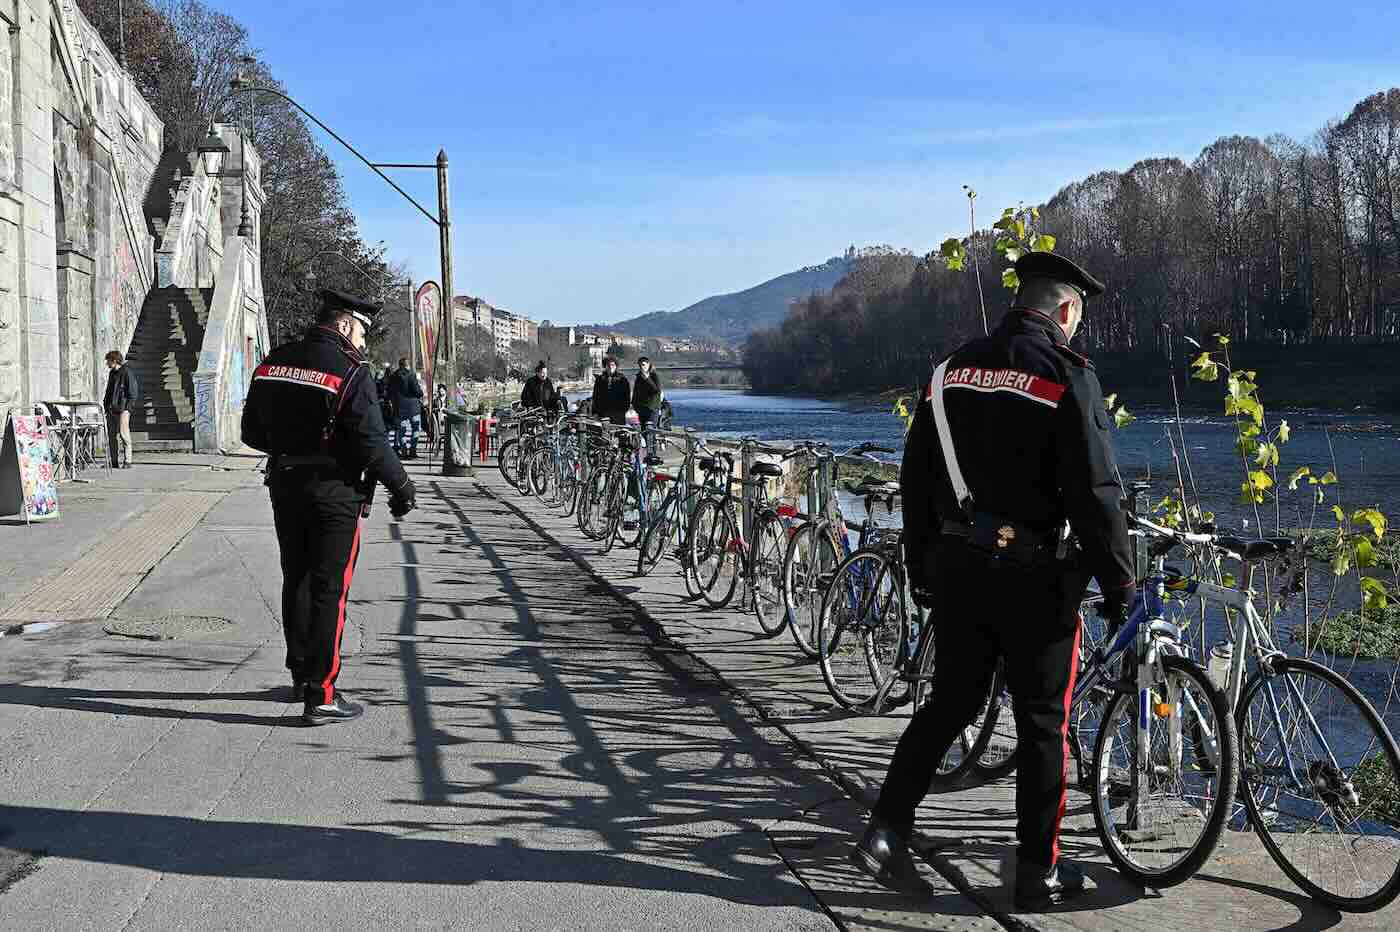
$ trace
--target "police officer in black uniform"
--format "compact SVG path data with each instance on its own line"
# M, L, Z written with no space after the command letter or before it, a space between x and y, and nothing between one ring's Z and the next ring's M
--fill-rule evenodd
M415 488L388 442L373 374L363 355L366 337L379 307L343 292L322 290L319 320L300 340L275 348L255 371L243 412L242 437L246 444L269 454L268 479L284 576L282 606L289 669L295 692L304 703L303 720L309 726L358 718L364 709L335 690L349 589L359 549L361 526L377 481L389 489L391 514L400 518L415 507Z
M905 540L912 579L936 626L937 661L930 702L916 713L899 742L868 829L851 854L855 863L889 887L915 893L924 890L907 847L917 806L926 794L936 766L987 695L998 658L1003 658L1017 729L1017 869L1015 899L1018 909L1040 910L1082 892L1083 872L1059 858L1058 834L1064 810L1068 758L1066 727L1079 644L1079 607L1090 575L1096 577L1105 596L1105 613L1121 620L1134 589L1133 565L1120 484L1108 433L1108 418L1093 364L1067 346L1083 317L1084 300L1102 293L1104 285L1068 259L1037 251L1020 258L1015 267L1021 283L1015 301L995 331L958 349L937 369L913 422L901 469ZM1078 553L1063 542L1066 521L1078 542Z

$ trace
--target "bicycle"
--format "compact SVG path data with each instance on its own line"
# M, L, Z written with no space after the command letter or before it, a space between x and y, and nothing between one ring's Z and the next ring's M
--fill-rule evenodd
M690 541L691 561L702 597L711 608L722 608L731 601L742 578L752 598L752 608L763 631L771 637L781 632L788 619L781 598L781 569L790 521L778 513L776 499L769 496L768 482L783 477L783 467L774 463L756 462L749 469L750 478L728 480L723 488L707 489L697 504ZM751 539L737 513L742 500L731 491L735 484L753 492ZM748 438L741 443L748 449L760 449L758 442ZM782 453L785 460L801 454L802 449Z
M902 532L876 529L867 545L855 550L837 567L823 597L818 638L819 660L824 680L835 701L843 708L880 714L913 700L912 711L915 715L933 698L931 689L937 652L935 626L925 609L917 604L911 613L905 600L909 589ZM949 786L970 770L983 748L976 742L985 740L975 721L963 728L935 767L930 788ZM899 492L893 483L865 486L869 498L885 497L887 502ZM870 687L867 693L859 690L868 679ZM875 501L867 501L868 512Z
M717 455L710 451L701 438L691 438L679 469L669 478L672 483L660 505L654 510L638 551L637 576L646 576L657 566L669 548L679 562L688 593L693 596L699 592L689 560L688 539L693 516L704 488L716 489L727 477L728 469ZM703 477L699 483L693 483L690 478L697 467Z
M1183 599L1198 599L1226 608L1230 661L1223 685L1239 736L1240 797L1249 823L1280 870L1309 895L1343 912L1368 912L1382 908L1400 896L1400 757L1394 738L1369 701L1346 678L1315 660L1289 656L1279 648L1245 585L1221 586L1173 568L1164 572L1164 588ZM1218 533L1177 531L1134 516L1133 529L1153 539L1148 548L1158 562L1177 545L1203 549L1211 562L1227 556L1249 567L1272 558L1288 558L1295 542L1290 538L1243 539ZM1377 863L1359 864L1357 856L1374 855Z
M850 528L841 512L839 500L829 491L824 512L801 523L792 534L784 555L782 573L782 591L785 611L791 622L790 630L798 648L807 658L818 659L819 651L815 645L820 614L821 597L837 563L851 554L852 550L848 535ZM830 449L808 443L803 445L803 452L817 461L807 468L803 485L812 490L825 468L831 468L831 483L833 490L839 482L839 459ZM889 448L867 442L847 450L842 456L860 456L873 459L873 452L895 452ZM866 516L859 526L856 549L866 546L875 525L873 513L867 508ZM866 477L861 484L880 483L875 477ZM846 484L847 490L859 496L859 488Z

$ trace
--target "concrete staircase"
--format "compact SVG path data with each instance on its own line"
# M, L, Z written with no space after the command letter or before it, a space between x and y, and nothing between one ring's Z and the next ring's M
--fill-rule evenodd
M131 429L134 449L138 452L188 452L193 450L194 430L194 393L193 378L204 337L212 291L169 287L152 289L144 304L126 359L140 382L141 397L132 417Z

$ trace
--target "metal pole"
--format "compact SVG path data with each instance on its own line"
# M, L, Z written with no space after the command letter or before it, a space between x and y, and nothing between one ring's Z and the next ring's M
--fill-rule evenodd
M411 369L416 373L418 368L417 355L417 339L416 316L413 299L414 295L411 276L407 281L408 295L407 309L408 313L408 331L410 347L410 355Z
M440 241L441 287L444 310L444 335L446 339L446 358L448 370L449 386L455 386L457 378L455 368L456 357L455 346L455 325L452 303L453 291L448 182L448 157L444 148L436 155Z

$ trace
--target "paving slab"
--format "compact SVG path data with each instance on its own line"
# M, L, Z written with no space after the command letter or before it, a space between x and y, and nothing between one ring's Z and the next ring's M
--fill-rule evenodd
M1014 837L1014 777L997 782L929 795L919 812L917 829L931 864L980 909L1008 928L1071 930L1172 929L1192 930L1307 929L1389 930L1400 927L1400 903L1367 915L1344 915L1301 894L1271 860L1252 832L1228 829L1217 851L1193 879L1164 891L1142 890L1126 883L1103 855L1086 796L1071 789L1062 844L1067 855L1083 864L1096 889L1077 904L1049 915L1015 914L1009 888ZM664 561L650 576L636 577L636 550L602 551L601 546L582 537L571 520L510 488L499 475L479 471L479 482L529 524L567 543L576 562L618 594L640 606L674 640L701 659L767 718L806 749L861 803L873 804L896 742L908 721L908 710L877 717L847 712L834 706L815 663L800 656L788 633L767 637L749 612L708 609L702 602L687 598L674 561Z

